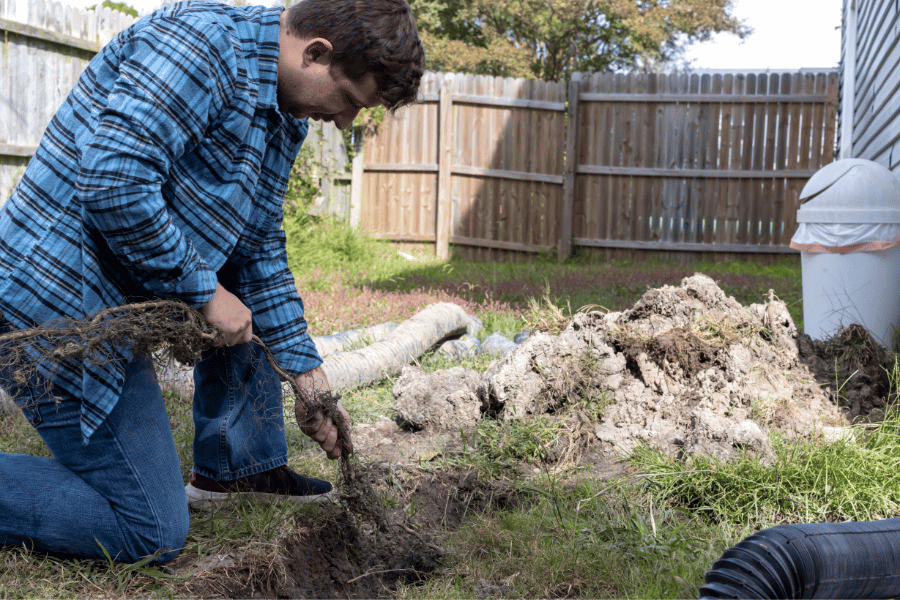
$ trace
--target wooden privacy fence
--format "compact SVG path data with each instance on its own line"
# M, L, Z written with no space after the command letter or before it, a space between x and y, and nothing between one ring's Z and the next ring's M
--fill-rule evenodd
M36 149L44 130L90 60L115 34L134 22L133 18L123 13L106 8L92 11L82 10L43 0L0 0L0 31L3 35L0 62L0 178L0 206L6 200L28 161Z
M449 74L427 74L422 87L422 102L385 121L364 147L359 186L359 223L378 237L401 241L435 242L439 256L449 256L449 243L475 258L495 258L504 252L557 252L561 259L569 255L572 245L585 247L720 252L790 252L800 189L812 174L833 159L838 81L837 71L820 72L668 75L646 74L576 74L568 84Z

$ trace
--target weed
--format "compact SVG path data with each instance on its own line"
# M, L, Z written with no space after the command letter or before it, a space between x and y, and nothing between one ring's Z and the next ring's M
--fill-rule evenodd
M135 563L129 564L117 563L104 546L95 538L105 557L109 574L115 579L115 587L118 592L122 592L132 585L134 578L139 575L143 575L151 580L168 579L184 580L184 577L177 577L170 574L161 568L150 565L164 554L168 553L171 549L161 549Z
M557 335L568 326L571 319L571 307L569 306L568 315L558 307L550 295L549 283L544 289L542 298L539 300L533 297L528 299L528 308L524 318L526 328L532 331L538 331L548 333L552 335Z

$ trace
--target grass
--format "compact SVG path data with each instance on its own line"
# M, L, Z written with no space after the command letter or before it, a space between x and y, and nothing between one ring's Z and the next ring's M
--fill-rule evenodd
M704 573L723 551L759 527L793 519L883 516L896 514L895 478L890 475L900 455L893 423L859 430L862 444L776 441L780 456L772 466L742 460L731 465L699 463L681 464L644 450L632 461L628 477L612 484L571 469L551 469L546 458L561 434L560 421L539 417L519 422L485 422L476 433L482 451L471 448L429 468L475 469L484 476L501 479L519 491L519 502L474 515L444 542L448 552L445 571L423 583L400 588L398 598L483 598L490 590L506 589L508 597L695 597ZM291 257L312 334L320 335L407 318L432 301L453 301L483 320L481 339L497 330L510 338L523 328L558 330L575 310L587 304L620 311L634 303L648 288L674 284L697 271L707 273L743 304L765 301L769 288L786 301L796 321L802 312L799 261L788 260L764 267L753 262L695 264L687 267L659 262L590 262L575 260L563 264L541 257L530 263L441 263L425 252L409 251L415 260L408 260L389 244L366 239L337 224L302 221L290 225ZM101 561L62 560L14 548L0 551L0 598L191 596L170 567L128 567ZM215 555L266 552L290 524L294 508L284 505L247 502L208 513L193 513L189 536L181 556L194 561ZM397 416L392 394L393 377L344 394L344 401L357 423ZM323 460L317 446L300 434L289 416L287 430L291 467L317 478L337 479L336 464ZM165 395L185 480L189 476L193 430L189 396L172 391ZM40 439L16 412L0 410L0 451L48 455ZM418 362L427 372L460 364L439 355L427 355ZM570 407L597 416L603 401L581 399ZM461 363L482 373L491 365L492 358L480 356Z
M696 597L704 570L729 547L749 533L740 527L713 527L684 512L668 508L664 499L647 493L647 487L628 482L610 485L594 480L585 480L572 486L558 487L549 493L541 494L514 508L495 510L474 516L444 543L449 550L449 573L418 586L408 586L400 590L398 598L479 598L479 584L509 585L508 598L585 597L677 598Z
M822 439L789 440L783 437L772 436L775 459L770 465L751 458L726 463L699 455L686 462L677 461L646 448L640 448L633 456L631 463L636 470L645 473L672 502L713 523L749 524L756 527L785 522L836 522L848 520L866 521L895 517L900 513L900 419L895 412L878 425L853 426L852 433L833 441Z

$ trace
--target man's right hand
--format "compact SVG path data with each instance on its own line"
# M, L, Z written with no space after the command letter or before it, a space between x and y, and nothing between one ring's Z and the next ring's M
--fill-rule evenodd
M216 290L212 299L199 310L208 323L220 331L220 335L215 344L217 346L232 346L251 342L252 335L252 312L237 297L226 290L222 285L217 283Z

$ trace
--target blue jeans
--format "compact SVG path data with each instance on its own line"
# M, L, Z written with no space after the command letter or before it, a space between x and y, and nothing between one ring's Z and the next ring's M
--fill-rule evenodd
M159 557L158 563L173 559L183 545L188 532L189 516L182 474L169 420L151 360L141 357L127 364L123 392L109 417L84 445L80 428L80 400L60 389L34 385L9 391L51 451L53 458L0 452L0 545L26 545L38 550L90 558L104 558L102 547L120 562L135 562L162 549L170 550ZM229 480L284 465L288 459L281 400L281 384L255 343L209 351L195 367L194 421L195 425L194 465L195 471L218 480Z

